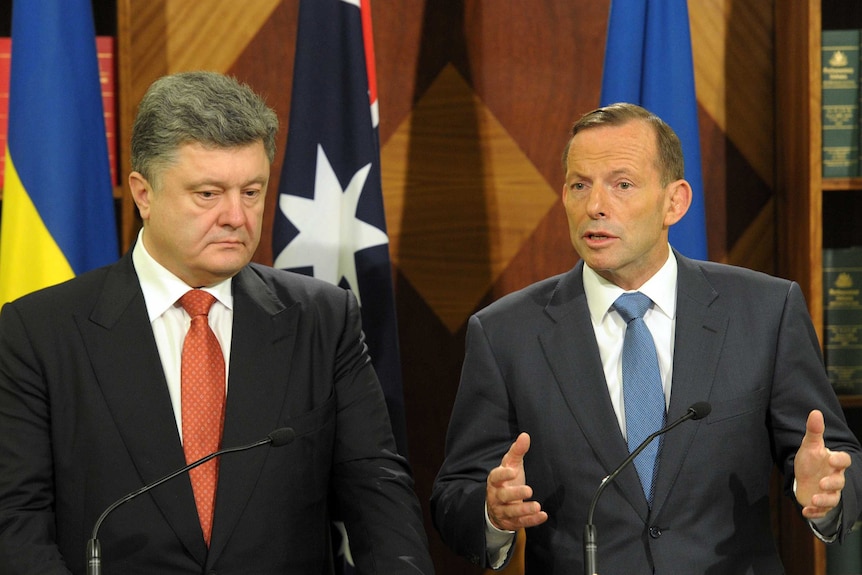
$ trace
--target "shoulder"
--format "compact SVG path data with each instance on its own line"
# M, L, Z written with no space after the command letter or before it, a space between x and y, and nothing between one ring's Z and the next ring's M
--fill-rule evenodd
M805 302L800 286L794 281L762 272L728 264L688 259L677 254L679 269L678 281L679 289L679 297L690 297L699 301L709 301L718 306L748 310L753 312L783 309L789 300L795 303Z
M90 271L58 284L40 289L20 297L4 306L18 309L24 312L39 312L47 314L60 307L65 310L76 309L90 305L101 295L107 278L112 274L125 273L126 268L117 263ZM134 270L128 270L131 274L134 279Z
M580 269L576 268L568 272L541 280L502 297L476 313L470 319L468 331L480 329L495 339L510 340L519 340L543 332L571 313L576 313L580 309L576 304L579 297L583 299L583 290Z
M246 292L256 299L271 299L286 307L298 304L304 306L335 306L342 308L355 303L355 298L350 291L322 280L294 272L287 271L256 263L251 263L234 278L235 285L234 289L235 293Z
M687 274L700 273L712 283L716 288L720 287L740 289L762 289L788 291L794 282L787 279L778 277L764 272L729 264L707 261L689 259L677 254L680 272L679 276L682 283L686 278Z
M561 284L565 282L573 272L571 271L566 273L546 278L503 296L476 313L484 319L498 315L504 315L520 311L532 312L537 308L541 309L545 308L560 289Z

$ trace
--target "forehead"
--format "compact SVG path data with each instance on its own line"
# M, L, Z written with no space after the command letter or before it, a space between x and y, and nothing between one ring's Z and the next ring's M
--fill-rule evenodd
M183 179L191 177L200 177L204 175L213 179L225 178L230 179L246 177L253 173L254 177L268 173L269 164L263 144L259 142L235 147L226 147L207 146L197 142L182 144L178 147L170 163L165 166L162 172L163 177L177 177Z
M592 127L579 132L573 138L568 152L567 163L569 171L593 167L598 164L613 169L621 169L627 166L633 168L644 169L653 164L657 154L657 145L655 132L646 122L635 120L623 124Z

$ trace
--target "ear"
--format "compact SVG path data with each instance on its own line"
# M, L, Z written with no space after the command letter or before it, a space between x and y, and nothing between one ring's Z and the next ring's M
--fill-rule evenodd
M150 184L143 175L138 172L134 171L129 174L129 186L133 200L137 207L141 216L142 220L147 221L149 217L149 210L150 196L152 193L152 188Z
M664 225L670 226L678 222L687 212L691 204L693 192L689 183L684 178L670 183L667 188L668 206L665 216Z

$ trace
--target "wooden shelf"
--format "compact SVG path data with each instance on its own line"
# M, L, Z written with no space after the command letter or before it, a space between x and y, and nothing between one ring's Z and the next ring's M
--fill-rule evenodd
M862 395L839 395L839 399L841 404L845 409L850 408L856 409L857 408L862 408Z
M862 28L862 10L858 0L775 0L776 52L776 183L779 213L779 273L798 282L805 293L813 323L821 342L823 338L823 247L839 244L847 240L847 220L856 217L846 208L856 206L852 196L837 193L862 191L862 178L822 178L821 91L821 45L823 28ZM797 518L791 502L781 507L779 532L782 558L788 574L809 575L826 575L826 550ZM848 414L862 407L862 395L841 395L838 400Z
M824 192L831 191L857 191L862 190L862 177L857 177L855 178L829 178L823 179L821 187Z

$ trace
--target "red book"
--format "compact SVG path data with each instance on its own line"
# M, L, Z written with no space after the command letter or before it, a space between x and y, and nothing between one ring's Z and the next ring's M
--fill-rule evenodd
M6 146L8 127L9 86L11 66L11 38L7 37L0 37L0 190L3 187L5 162Z

